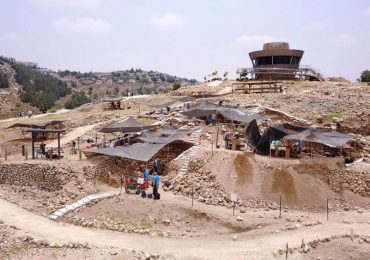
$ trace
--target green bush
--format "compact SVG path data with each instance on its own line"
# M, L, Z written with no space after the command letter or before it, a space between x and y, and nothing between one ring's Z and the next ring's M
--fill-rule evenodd
M7 88L9 87L9 83L8 79L6 75L2 73L0 73L0 88Z
M360 77L360 81L363 82L370 82L370 71L368 70L366 70L362 72Z
M173 91L174 91L180 88L181 86L182 85L178 82L175 82L173 85Z
M78 107L82 105L90 102L90 100L86 95L84 91L79 91L81 92L76 92L73 94L72 95L66 103L65 101L65 108L70 109L72 109Z

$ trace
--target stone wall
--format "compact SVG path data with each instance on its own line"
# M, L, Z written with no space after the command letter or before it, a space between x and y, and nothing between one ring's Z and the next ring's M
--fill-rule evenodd
M327 182L332 189L336 192L341 192L344 190L349 190L356 194L363 196L370 197L370 173L366 172L357 172L348 170L344 171L337 171L333 170L325 176Z
M57 167L49 165L29 164L26 163L22 164L4 164L0 165L0 184L4 184L22 186L29 186L34 187L38 189L49 191L55 191L61 189L65 182L65 172L60 171Z

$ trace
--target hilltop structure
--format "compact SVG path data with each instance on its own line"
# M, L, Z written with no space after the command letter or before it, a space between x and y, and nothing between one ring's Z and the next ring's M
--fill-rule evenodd
M285 42L272 42L270 43L265 43L262 50L254 51L249 53L249 56L253 65L253 68L239 69L237 73L243 78L262 80L288 80L298 78L304 78L312 80L320 80L321 76L314 68L306 66L299 66L304 53L304 50L292 49L289 48L289 43Z

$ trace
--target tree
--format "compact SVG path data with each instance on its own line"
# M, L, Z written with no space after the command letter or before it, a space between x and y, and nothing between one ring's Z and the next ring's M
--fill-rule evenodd
M370 71L368 70L366 70L362 72L360 77L360 81L363 82L370 82Z
M172 87L173 91L175 91L180 88L181 88L181 86L180 82L176 81L173 85L173 89Z
M216 76L218 73L217 69L216 71L212 72L211 76L212 74L212 76Z
M2 73L0 73L0 88L7 88L9 87L9 83L8 79L6 75Z
M223 76L226 81L228 74L227 70L223 75Z
M91 96L93 92L93 88L91 85L88 90L88 95Z
M70 109L72 109L78 107L82 105L90 102L90 100L86 95L84 91L79 91L81 92L77 92L73 93L69 100L65 103L65 108Z

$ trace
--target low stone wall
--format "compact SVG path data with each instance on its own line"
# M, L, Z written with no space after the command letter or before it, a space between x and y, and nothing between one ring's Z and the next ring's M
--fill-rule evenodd
M59 170L54 166L48 165L28 164L25 163L21 164L0 164L0 184L4 184L22 186L28 186L35 187L38 189L49 191L55 191L61 189L65 181L65 177L65 173Z
M366 172L357 172L349 170L343 171L337 171L333 170L326 174L326 180L331 188L336 192L341 192L344 190L349 190L356 194L363 196L370 197L370 173Z

